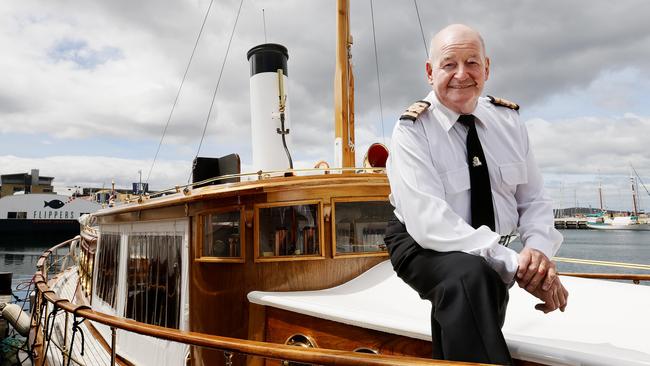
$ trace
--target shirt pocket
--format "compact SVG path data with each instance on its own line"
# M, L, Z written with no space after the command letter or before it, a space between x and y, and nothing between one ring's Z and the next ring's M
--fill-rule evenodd
M527 168L525 162L519 162L515 163L505 164L499 166L499 169L502 181L505 185L514 186L527 183Z
M442 180L446 195L450 195L459 193L470 189L470 182L469 171L467 166L461 168L448 171L442 175Z

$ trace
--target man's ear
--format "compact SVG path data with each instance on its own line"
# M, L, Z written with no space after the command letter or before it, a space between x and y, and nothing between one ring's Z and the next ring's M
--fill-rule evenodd
M427 80L430 85L433 85L433 75L432 77L433 68L430 60L427 60L426 63L425 67L427 76Z
M485 80L487 81L489 77L490 61L489 57L486 57L485 60Z

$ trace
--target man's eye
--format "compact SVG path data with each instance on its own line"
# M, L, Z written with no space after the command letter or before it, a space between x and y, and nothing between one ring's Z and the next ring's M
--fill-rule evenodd
M445 69L449 69L455 67L455 64L453 63L445 63L447 64L443 64L443 68Z

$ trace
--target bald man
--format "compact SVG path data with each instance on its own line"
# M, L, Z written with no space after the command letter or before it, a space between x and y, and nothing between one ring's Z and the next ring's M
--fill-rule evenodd
M432 90L424 100L414 103L401 117L393 131L387 169L391 190L390 198L396 218L389 225L385 239L394 269L401 278L432 304L431 322L434 358L461 361L507 364L512 362L501 328L504 322L508 298L508 290L515 282L542 301L535 307L544 313L566 308L568 293L557 276L554 263L550 259L561 246L562 235L554 228L551 201L545 196L542 178L531 150L525 125L519 121L518 106L500 98L480 97L491 68L483 39L478 32L465 25L453 24L433 36L426 72ZM525 247L518 253L506 247L517 230Z

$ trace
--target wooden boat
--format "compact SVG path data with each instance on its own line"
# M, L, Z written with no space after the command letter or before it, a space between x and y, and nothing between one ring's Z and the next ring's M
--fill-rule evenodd
M179 365L445 365L457 363L430 360L429 305L393 275L382 241L382 232L392 209L387 200L389 184L379 162L367 168L356 168L352 146L354 140L349 49L348 2L338 0L336 132L341 164L318 170L259 171L253 180L241 180L251 175L234 173L197 182L154 198L142 197L135 202L100 211L95 216L99 227L83 229L81 235L47 251L39 261L30 344L35 351L37 365L46 360L49 365L70 364ZM518 364L624 364L637 365L650 363L650 347L627 328L647 329L650 325L641 308L650 304L650 287L566 277L565 281L572 295L569 312L544 317L533 310L535 299L514 288L504 333ZM614 294L603 305L602 292ZM238 166L227 158L223 165Z

